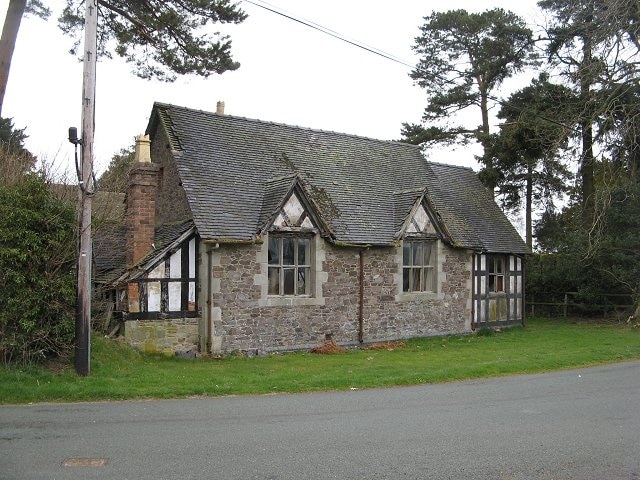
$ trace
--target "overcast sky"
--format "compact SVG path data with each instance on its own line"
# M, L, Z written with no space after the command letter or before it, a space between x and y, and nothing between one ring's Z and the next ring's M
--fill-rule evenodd
M249 17L245 22L225 29L231 36L234 58L241 63L240 69L204 79L193 76L183 77L172 83L140 80L132 74L128 65L118 60L103 60L97 66L95 164L98 175L105 169L114 153L132 144L134 136L145 131L153 102L158 101L215 112L217 100L225 101L227 114L383 139L400 139L401 122L418 122L426 103L423 90L413 85L408 75L410 68L360 49L246 2L239 2ZM24 18L19 33L3 108L3 116L13 118L16 127L27 127L27 148L60 171L69 171L74 147L66 141L68 126L80 127L82 79L82 65L67 52L73 43L57 28L57 18L64 4L63 0L45 1L54 12L48 23L36 18ZM535 0L486 1L480 0L401 0L394 2L374 0L269 0L269 4L297 17L312 21L352 39L386 52L413 65L417 61L411 50L424 16L435 10L464 9L478 11L499 7L512 10L534 26L540 19ZM433 160L475 167L473 148L463 148L453 152L435 151L428 156ZM8 0L0 0L0 21L4 21ZM504 88L513 90L515 86L507 82Z

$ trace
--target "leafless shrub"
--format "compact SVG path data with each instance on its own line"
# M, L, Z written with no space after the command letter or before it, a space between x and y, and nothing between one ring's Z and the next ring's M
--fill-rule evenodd
M335 342L336 341L332 339L326 341L322 344L312 348L310 353L321 354L336 354L345 353L346 349Z

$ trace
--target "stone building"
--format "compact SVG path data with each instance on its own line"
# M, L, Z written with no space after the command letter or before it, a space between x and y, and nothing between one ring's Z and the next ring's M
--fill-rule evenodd
M127 342L147 351L192 351L219 353L234 351L266 351L307 348L332 339L344 345L421 336L468 332L479 327L522 324L524 312L524 257L528 248L471 169L426 161L417 146L224 115L223 108L214 113L155 103L146 134L137 139L136 158L126 199L126 271L111 284L117 292L117 309L123 312Z

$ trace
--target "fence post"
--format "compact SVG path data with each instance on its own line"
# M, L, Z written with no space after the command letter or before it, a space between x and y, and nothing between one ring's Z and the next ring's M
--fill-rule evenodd
M563 311L565 319L567 317L568 309L568 293L565 292L564 297L564 304Z
M535 316L535 297L536 296L532 295L531 300L531 315L534 316Z

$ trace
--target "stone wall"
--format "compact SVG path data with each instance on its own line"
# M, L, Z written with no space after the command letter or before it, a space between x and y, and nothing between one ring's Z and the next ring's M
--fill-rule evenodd
M129 345L146 353L161 353L172 356L176 353L193 352L197 351L198 337L198 319L193 317L188 319L144 320L131 320L125 321L125 340Z
M364 250L364 279L363 340L367 342L464 332L471 329L471 256L465 252L453 250L439 242L438 255L437 292L429 293L402 293L402 252L400 248L382 248Z
M316 248L316 257L330 256L316 265L315 287L320 283L319 294L312 298L266 298L266 242L262 245L221 245L214 255L213 272L215 290L212 296L214 308L212 345L218 345L223 352L238 350L273 350L311 347L320 343L330 336L341 342L357 342L357 312L358 306L357 251L351 250L341 251L335 259L336 250Z
M163 130L159 127L158 132L151 145L151 157L159 169L158 176L158 191L156 201L156 225L179 223L192 218L192 214L189 207L185 192L180 180L174 158L169 146L169 142Z
M357 344L359 330L360 266L359 249L335 247L316 237L316 293L315 298L266 298L266 278L265 245L222 245L212 254L213 284L211 315L213 328L211 343L214 351L295 349L311 347L331 338L342 344ZM438 263L438 291L433 293L403 294L401 276L402 248L370 248L363 250L363 267L364 307L362 313L364 342L376 341L469 331L471 323L471 258L469 252L450 249L439 242Z

